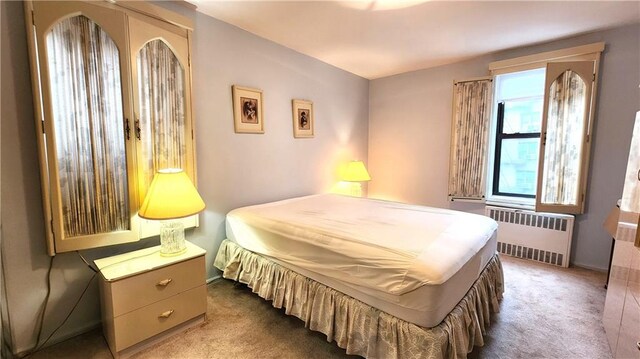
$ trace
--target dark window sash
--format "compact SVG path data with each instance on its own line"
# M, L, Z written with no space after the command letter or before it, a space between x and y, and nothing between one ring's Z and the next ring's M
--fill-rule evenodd
M500 162L502 147L502 140L507 139L517 139L536 138L540 138L540 132L507 134L503 133L504 125L505 102L498 102L496 136L493 180L492 187L492 194L509 197L530 198L535 198L535 195L531 195L516 193L503 192L499 191L500 167Z

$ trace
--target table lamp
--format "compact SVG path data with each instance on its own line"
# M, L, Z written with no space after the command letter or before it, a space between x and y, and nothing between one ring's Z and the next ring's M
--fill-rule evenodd
M362 197L362 186L361 182L371 181L371 178L365 167L364 163L361 161L354 161L349 162L343 176L342 180L348 182L352 182L351 187L351 196Z
M165 169L157 172L154 177L138 214L142 218L153 220L161 220L160 238L161 244L160 254L164 256L170 256L182 254L186 249L184 238L184 224L176 219L193 215L205 209L205 204L191 181L185 172L180 169Z

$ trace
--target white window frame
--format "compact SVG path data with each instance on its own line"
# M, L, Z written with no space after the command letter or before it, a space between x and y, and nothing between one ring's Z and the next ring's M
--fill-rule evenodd
M591 44L547 52L489 63L489 69L495 81L495 77L499 75L535 69L544 68L549 62L590 61L595 61L595 77L593 89L591 96L592 105L588 120L587 129L591 133L594 120L599 74L599 67L601 54L605 47L605 42ZM486 204L503 206L512 208L536 210L536 199L517 197L493 195L493 169L495 165L495 147L497 108L495 104L495 92L498 86L494 86L494 100L492 104L489 148L487 161L488 167L487 171L486 191L487 195ZM583 153L588 167L592 139L590 139ZM587 182L583 177L580 184L581 192L586 194ZM583 213L586 199L583 199L577 211L571 211L571 213ZM558 206L558 212L564 212L562 206ZM545 88L545 97L547 96Z

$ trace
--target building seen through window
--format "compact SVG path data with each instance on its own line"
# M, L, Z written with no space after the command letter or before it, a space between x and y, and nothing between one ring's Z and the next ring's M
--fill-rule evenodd
M492 195L499 195L534 198L536 190L538 163L545 77L545 68L537 69L496 76L496 101L497 105L493 178Z

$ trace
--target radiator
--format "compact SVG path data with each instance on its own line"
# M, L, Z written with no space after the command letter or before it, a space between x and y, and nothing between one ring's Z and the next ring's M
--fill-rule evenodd
M568 267L570 254L574 219L573 215L542 213L531 211L488 206L485 209L485 215L497 221L499 225L497 235L498 251L503 254L560 266Z

